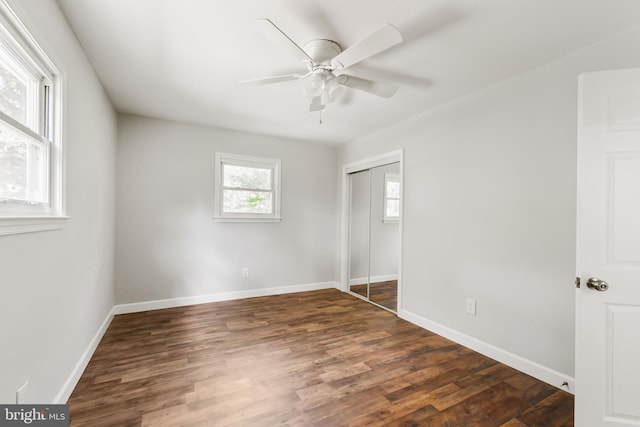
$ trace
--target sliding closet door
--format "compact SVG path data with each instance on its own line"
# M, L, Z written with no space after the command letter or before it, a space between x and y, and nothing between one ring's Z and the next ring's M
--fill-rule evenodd
M349 229L349 287L350 291L360 295L365 298L369 298L369 256L370 208L371 204L370 199L370 182L371 174L370 169L349 174L350 186Z
M370 243L369 300L393 311L397 311L397 289L400 253L400 231L399 227L400 211L400 163L393 163L371 169L370 192Z

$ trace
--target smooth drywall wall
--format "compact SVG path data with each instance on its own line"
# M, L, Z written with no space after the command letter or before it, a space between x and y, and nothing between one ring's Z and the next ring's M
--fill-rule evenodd
M117 202L116 299L118 303L130 303L286 286L330 282L334 280L336 154L336 147L254 134L223 130L127 115L119 115ZM278 223L234 223L214 222L214 160L216 152L230 153L281 159L282 221ZM249 277L241 277L242 268L249 268Z
M574 376L574 312L577 82L579 74L587 71L640 66L640 30L636 28L617 35L551 63L344 146L339 150L339 166L400 148L405 149L402 287L401 309L405 310L569 376ZM465 314L465 298L477 300L477 316Z
M67 214L71 217L63 230L0 236L0 403L15 403L16 389L29 380L28 403L48 403L54 400L114 305L113 279L116 124L116 116L107 97L55 1L51 0L12 0L10 4L62 73L64 86L64 122L63 139L65 157Z

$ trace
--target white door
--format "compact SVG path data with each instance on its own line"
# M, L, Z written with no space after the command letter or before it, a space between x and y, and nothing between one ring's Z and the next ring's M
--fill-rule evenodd
M585 73L580 80L578 150L577 261L577 275L581 280L581 287L576 290L576 427L623 426L640 426L640 69ZM593 277L608 283L608 290L596 290L588 287L588 279ZM592 281L592 285L606 287L602 282Z

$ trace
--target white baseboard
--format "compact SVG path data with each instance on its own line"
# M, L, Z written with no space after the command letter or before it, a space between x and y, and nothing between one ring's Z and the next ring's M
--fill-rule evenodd
M320 282L320 283L286 286L218 293L198 296L182 297L133 303L114 305L114 314L123 314L160 309L190 305L231 300L256 297L308 291L335 288L339 289L340 285L336 282Z
M574 393L575 379L566 375L544 366L472 337L420 316L406 310L401 309L398 314L401 318L406 320L484 355L529 375L535 378L573 394ZM566 381L567 385L562 386Z
M54 399L53 404L65 404L71 395L80 378L88 364L103 336L111 322L114 316L114 310L112 308L85 350L69 376L65 382L62 388Z

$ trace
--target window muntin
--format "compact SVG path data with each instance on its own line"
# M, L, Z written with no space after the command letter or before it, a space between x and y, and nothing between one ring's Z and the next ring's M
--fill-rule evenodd
M216 156L216 175L219 181L216 187L216 218L234 220L279 220L280 213L279 198L280 160L219 153Z
M400 215L400 176L397 174L385 173L384 202L384 213L383 222L398 222Z

